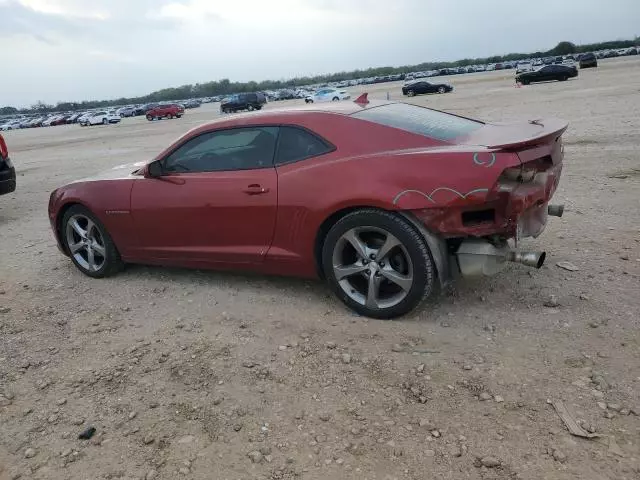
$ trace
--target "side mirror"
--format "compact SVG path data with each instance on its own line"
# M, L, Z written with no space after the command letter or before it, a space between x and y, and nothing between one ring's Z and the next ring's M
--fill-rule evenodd
M150 163L147 167L147 176L151 178L158 178L162 176L163 175L163 171L161 163L158 161L157 161Z

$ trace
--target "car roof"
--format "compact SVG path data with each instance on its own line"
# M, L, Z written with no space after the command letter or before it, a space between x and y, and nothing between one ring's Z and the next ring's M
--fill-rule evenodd
M358 104L353 101L331 102L323 104L318 104L312 103L303 105L293 106L263 110L256 112L244 113L235 115L231 118L227 117L223 117L209 122L204 125L215 125L237 119L254 118L261 118L265 121L277 121L277 119L295 114L314 113L330 113L348 115L370 108L396 103L397 102L378 100L369 100L369 104Z
M354 113L376 107L393 104L402 102L383 101L377 100L369 100L369 104L359 104L351 101L345 102L331 102L321 105L311 104L301 105L293 107L279 108L236 114L232 116L224 116L200 125L193 128L180 137L176 142L182 139L195 136L209 131L216 128L235 127L265 124L276 124L280 123L287 124L291 123L296 124L295 119L301 115L322 113L348 116ZM160 157L166 151L160 153L156 159Z

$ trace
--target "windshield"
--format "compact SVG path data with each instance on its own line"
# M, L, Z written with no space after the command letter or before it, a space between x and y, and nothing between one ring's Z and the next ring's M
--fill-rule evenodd
M439 111L403 103L395 103L367 109L357 112L352 115L354 117L407 131L442 141L450 140L472 132L482 127L484 123Z

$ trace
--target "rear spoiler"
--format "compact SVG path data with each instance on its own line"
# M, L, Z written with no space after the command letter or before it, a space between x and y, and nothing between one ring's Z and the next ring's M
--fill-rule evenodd
M488 124L483 128L473 133L460 143L470 143L484 146L490 149L514 149L546 143L562 135L568 127L568 122L558 119L552 118L531 120L526 123L513 124L507 125L496 125Z

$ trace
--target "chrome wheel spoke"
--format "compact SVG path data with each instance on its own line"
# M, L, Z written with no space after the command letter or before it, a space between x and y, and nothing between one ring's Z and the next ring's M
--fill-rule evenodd
M95 260L94 250L90 247L87 247L87 262L89 266L89 270L97 270Z
M335 244L332 254L332 274L339 287L349 300L372 311L383 310L394 307L404 301L413 286L413 265L411 257L402 242L387 229L371 225L369 226L357 226L344 232Z
M70 252L73 254L74 254L86 247L85 243L82 241L77 242L77 243L69 245Z
M94 231L95 225L91 220L87 218L86 235L86 236L90 238L94 238Z
M75 214L67 221L66 228L66 244L70 254L78 266L86 272L97 272L104 266L107 261L107 254L102 233L99 226L89 217L82 214Z
M401 245L401 242L393 235L389 234L386 238L384 243L376 253L376 259L378 262L383 261L394 248Z
M337 280L339 281L347 277L357 274L361 273L366 270L367 267L360 262L349 265L337 265L339 266L334 265L334 272Z
M104 258L105 256L105 247L95 242L94 242L92 246L93 251L98 254L102 257Z
M404 275L398 272L390 267L386 267L380 271L380 272L384 278L393 283L399 286L403 291L408 292L412 286L413 280L412 275Z
M366 301L365 305L370 308L379 308L379 294L381 279L382 277L376 275L372 273L369 277L367 294Z
M70 223L70 225L75 232L82 238L86 238L88 232L81 227L79 223L77 218L74 218Z
M361 259L365 259L368 257L367 246L359 237L356 229L352 229L345 233L343 237L355 250L357 254Z

